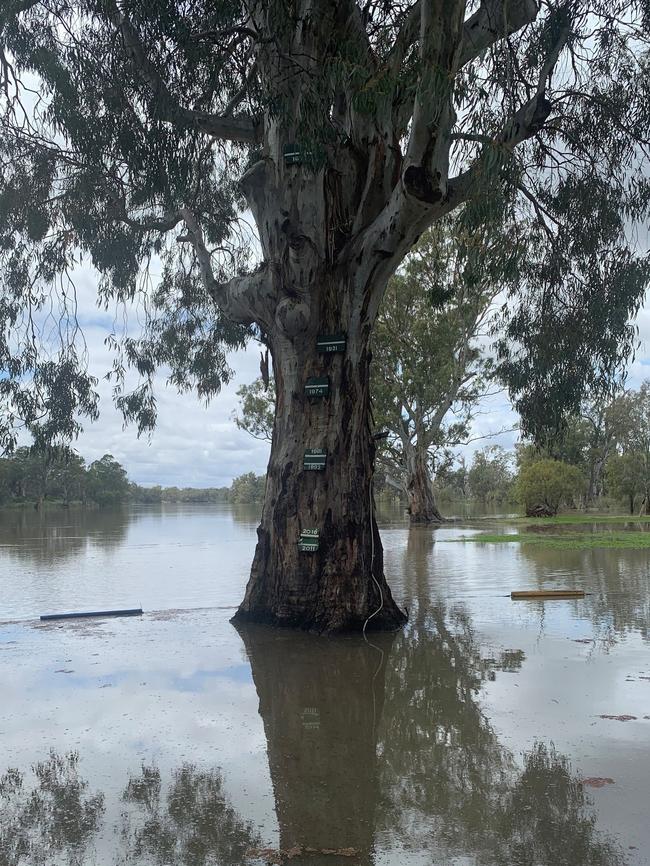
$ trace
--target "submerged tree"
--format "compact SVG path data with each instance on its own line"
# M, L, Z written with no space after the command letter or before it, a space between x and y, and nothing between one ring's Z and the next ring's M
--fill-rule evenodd
M446 446L458 445L469 436L469 426L475 406L490 386L486 360L479 351L478 338L486 335L491 302L507 281L509 264L515 256L516 247L503 232L490 244L481 237L479 227L471 234L461 234L462 220L456 234L451 218L440 222L421 239L408 259L404 271L390 281L380 309L372 342L373 354L371 393L375 423L389 433L381 446L379 459L400 483L407 498L411 523L441 522L442 518L435 503L432 480L435 460Z
M82 256L98 270L100 303L138 305L145 332L134 336L108 335L118 351L114 372L119 406L145 430L155 424L154 371L164 364L174 385L210 397L230 375L224 352L253 333L269 347L278 398L265 500L251 576L238 617L328 631L371 626L392 628L405 621L385 581L371 486L375 450L369 413L369 341L387 282L422 232L457 208L469 226L507 218L510 224L530 224L507 312L511 327L501 348L502 370L531 426L547 423L630 350L630 318L643 296L648 266L628 245L625 228L647 211L648 182L639 165L648 154L647 10L641 1L427 0L400 3L198 0L190 5L159 0L8 0L0 13L0 164L0 352L3 440L21 418L43 440L76 435L83 416L96 417L98 400L76 324L70 272ZM245 208L252 214L262 260L253 268L246 255ZM304 472L304 451L327 450L326 471ZM143 265L160 261L164 272L158 286L137 278ZM320 352L318 337L345 334L344 352ZM302 552L297 542L303 530L318 531L319 540ZM133 391L123 389L127 363L142 377ZM539 402L551 393L553 412Z

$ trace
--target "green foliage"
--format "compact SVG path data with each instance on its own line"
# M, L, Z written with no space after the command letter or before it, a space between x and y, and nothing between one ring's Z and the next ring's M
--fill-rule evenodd
M471 466L467 474L467 482L472 497L482 502L500 502L507 501L512 495L513 474L512 467L512 455L507 452L500 446L488 446L474 454Z
M265 476L256 476L254 472L249 472L236 477L233 481L230 489L229 500L235 504L254 504L263 501L266 480Z
M101 506L112 506L120 504L128 498L130 490L126 471L109 453L90 465L88 472L88 487L91 498Z
M136 484L131 484L131 499L142 504L173 503L201 504L223 502L229 498L229 488L186 488L154 486L150 487L143 487Z
M560 430L542 444L518 445L518 465L543 457L550 457L578 467L587 477L586 504L591 503L605 494L605 465L615 450L626 442L630 435L631 413L626 395L615 396L621 385L615 381L612 392L604 397L593 395L582 403L579 415L569 416Z
M577 467L556 460L545 458L526 464L520 469L516 482L515 490L518 499L524 507L527 515L551 516L556 514L561 505L571 505L576 497L584 490L584 477Z
M444 220L437 224L422 237L407 260L404 269L390 281L381 306L372 342L371 391L375 424L379 430L388 430L390 435L379 443L380 458L393 477L408 485L409 466L415 463L414 454L422 454L431 471L444 461L444 448L458 444L467 437L473 410L490 385L490 364L479 352L478 339L486 330L490 314L490 306L499 288L498 278L507 268L508 257L514 254L506 229L501 233L498 243L492 242L475 225L473 234L460 218L457 222Z
M202 504L228 501L231 497L231 488L186 488L154 486L145 487L129 482L126 471L112 455L107 454L86 468L84 459L71 449L60 447L46 449L21 447L8 458L0 459L0 505L33 503L38 506L44 501L69 505L73 503L92 504L110 507L131 501L144 504L173 503ZM265 477L250 473L233 481L234 502L259 502L263 494Z
M638 391L627 391L614 401L611 412L615 420L615 433L614 452L607 461L606 476L608 487L613 496L628 501L630 512L634 510L636 498L642 495L646 510L650 509L650 381L645 381Z
M434 185L426 163L435 156L460 172L456 179L439 176L440 194L450 199L464 185L467 204L455 219L464 279L469 287L490 268L471 250L477 227L511 228L498 265L505 293L498 351L500 377L507 383L528 434L539 443L577 411L588 385L599 393L635 347L632 322L650 277L650 259L631 242L630 226L647 220L650 191L647 173L650 77L647 2L602 0L542 3L534 20L493 43L452 74L420 59L434 49L410 33L411 3L349 4L334 15L322 15L328 4L313 4L307 25L294 3L272 0L258 17L241 0L116 2L29 0L5 3L0 14L0 366L0 447L16 447L15 426L26 423L40 444L73 440L84 420L97 418L98 396L77 325L75 292L69 278L80 261L93 264L99 274L98 299L121 320L136 307L143 333L108 335L116 355L112 374L118 407L143 431L156 424L153 371L163 368L172 384L210 399L232 375L226 351L243 345L254 329L274 328L274 310L230 321L214 300L216 284L252 269L240 179L259 156L271 161L279 144L294 142L304 154L305 190L319 171L319 190L343 186L367 191L346 210L338 191L320 212L334 215L322 238L308 238L319 249L326 235L328 264L386 208L414 164L399 147L422 117L432 136L421 157L426 190ZM236 144L224 143L213 123L225 119L260 123ZM207 247L201 264L183 216L192 212ZM453 301L445 279L430 287L429 299L436 310ZM386 138L382 154L369 150L374 122ZM34 108L23 108L33 83L39 91ZM137 370L138 383L128 391L126 367ZM150 267L163 272L158 286L148 279ZM390 237L387 256L405 239ZM259 221L283 219L278 211ZM408 231L421 230L415 216Z
M622 500L626 500L629 504L630 513L634 513L636 500L639 495L647 496L650 486L650 466L647 455L642 452L628 451L622 454L615 454L608 460L606 473L608 488L612 496Z
M236 392L240 400L241 414L233 413L233 418L238 428L247 432L256 439L267 441L272 439L275 412L275 382L271 379L267 388L260 376L249 385L242 385Z
M453 458L442 462L439 466L436 473L436 489L440 497L445 499L452 500L464 499L468 497L470 492L468 478L468 470L465 458L461 456L456 464Z
M0 473L0 501L31 501L38 505L46 498L59 500L66 504L84 499L86 494L86 472L84 460L71 449L65 446L36 446L30 447L22 447L16 450L11 457L1 462Z
M104 305L125 309L138 296L143 336L123 340L119 331L109 336L117 352L113 373L118 401L126 417L147 430L156 421L151 374L154 367L167 365L172 383L210 397L230 376L224 349L243 345L248 330L223 320L200 279L198 265L187 244L178 244L174 221L168 215L187 205L199 216L207 242L231 248L235 271L247 266L244 245L228 242L240 195L234 183L243 155L233 150L229 159L232 175L224 176L218 148L206 147L204 139L186 125L164 122L164 100L157 100L133 66L103 7L83 1L58 7L53 13L39 3L20 4L20 15L10 7L0 18L0 42L3 56L11 57L17 92L22 90L21 77L30 75L40 82L42 104L25 118L21 105L10 101L7 81L0 143L1 173L0 188L0 368L8 374L0 378L3 412L0 421L0 446L11 447L16 440L10 430L19 418L35 423L33 432L45 441L75 438L82 418L97 418L96 382L86 369L87 358L77 328L75 290L70 277L82 254L102 275L97 299ZM239 86L224 56L219 62L209 44L191 37L191 19L166 4L156 3L131 12L144 24L156 65L167 67L173 89L180 83L189 102L200 104L205 87L227 101ZM202 26L212 30L231 25L241 13L239 4L226 2L205 5ZM162 259L163 278L155 292L138 278L154 257ZM134 391L125 392L124 369L130 363L142 377ZM232 63L238 54L233 50L227 59Z

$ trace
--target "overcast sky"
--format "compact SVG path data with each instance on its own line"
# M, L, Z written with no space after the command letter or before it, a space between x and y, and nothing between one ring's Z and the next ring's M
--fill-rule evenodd
M101 412L99 421L86 427L76 444L77 451L90 462L109 452L125 466L131 479L143 485L160 484L167 486L229 486L234 477L248 471L264 474L270 447L239 430L231 419L238 404L236 391L240 384L252 382L259 373L259 347L255 344L230 356L230 362L235 374L233 381L206 407L192 394L179 395L173 388L166 387L164 374L157 377L158 425L151 438L139 437L134 426L123 428L122 417L112 404L111 385L102 378L111 367L112 353L104 345L105 337L114 330L114 315L96 308L96 276L90 268L83 268L76 275L80 322L88 345L92 371L100 380ZM472 437L481 437L498 430L514 426L517 420L504 393L486 400L475 420ZM638 319L641 347L637 359L630 367L629 385L636 388L646 376L650 376L650 306L643 309ZM489 439L476 438L462 449L468 457L478 448L495 442L510 449L518 438L515 431Z

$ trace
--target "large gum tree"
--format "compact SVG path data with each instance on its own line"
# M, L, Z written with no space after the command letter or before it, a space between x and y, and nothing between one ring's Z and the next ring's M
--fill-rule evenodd
M3 0L0 9L0 90L2 102L0 208L0 357L4 439L20 420L41 440L73 437L84 417L97 415L97 398L77 329L71 275L81 258L96 267L100 303L137 308L144 332L109 336L117 351L113 374L120 407L144 429L155 424L154 370L163 365L172 383L210 397L229 376L225 351L255 335L269 350L278 397L265 499L251 575L237 618L325 631L397 627L405 620L385 581L372 492L374 454L369 401L370 336L387 282L423 230L458 208L473 221L530 218L535 225L511 302L508 338L499 350L514 396L534 416L540 393L579 400L584 382L615 361L630 342L629 320L645 288L646 265L628 246L626 230L647 209L647 183L640 166L646 155L648 122L647 1L514 0L385 2L341 0ZM325 471L304 471L305 449L327 451ZM320 352L318 337L344 334L344 352ZM303 530L318 530L318 550L303 552L297 544ZM309 378L328 378L328 395L310 397L305 386ZM562 332L563 363L549 350L549 332ZM129 363L142 378L128 391L124 372ZM157 285L141 275L151 263L163 271ZM251 236L260 262L245 258Z

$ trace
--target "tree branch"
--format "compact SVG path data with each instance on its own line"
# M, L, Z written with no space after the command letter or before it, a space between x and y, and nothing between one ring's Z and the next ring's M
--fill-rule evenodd
M502 39L506 38L535 20L539 11L538 0L483 0L478 10L464 23L462 46L459 59L459 69L477 57L493 44Z
M444 142L454 121L452 101L453 79L462 31L465 0L420 0L420 60L422 67L422 74L415 99L411 132L405 161L429 172L437 171L445 175L441 180L446 183L443 149L448 150L448 142Z
M355 0L347 0L342 6L342 13L345 18L345 23L343 29L343 35L349 33L359 51L359 59L364 67L371 71L377 68L377 59L372 47L359 5Z
M137 32L128 19L120 10L114 0L104 0L104 7L110 20L121 34L125 49L133 64L147 84L154 99L156 116L161 120L172 123L181 128L194 129L224 140L244 142L255 142L260 138L261 130L259 122L248 116L226 117L209 113L196 111L184 108L172 94L156 68L149 58Z
M395 74L398 72L411 46L418 38L420 31L421 5L421 0L417 0L408 12L400 29L398 32L392 47L387 57L387 64L390 70Z
M272 318L276 300L275 280L270 266L265 264L252 274L235 277L226 282L220 282L215 279L210 252L204 241L203 234L195 216L189 208L181 208L179 212L188 230L188 235L178 239L182 242L187 240L192 244L199 266L204 286L222 312L232 321L242 324L249 325L255 322L268 330L272 325Z
M182 213L178 211L166 213L159 217L152 217L147 219L139 220L132 218L128 213L124 199L120 198L115 198L110 201L108 208L109 215L122 222L130 227L140 231L156 231L165 232L170 231L183 221L183 217Z
M546 97L546 85L562 50L567 43L571 30L570 22L567 18L560 30L556 41L541 68L535 93L527 102L523 104L505 124L492 145L511 151L518 145L537 134L543 127L552 109L552 104ZM444 213L451 211L468 198L473 183L481 170L486 151L484 150L469 169L449 181L445 202Z

